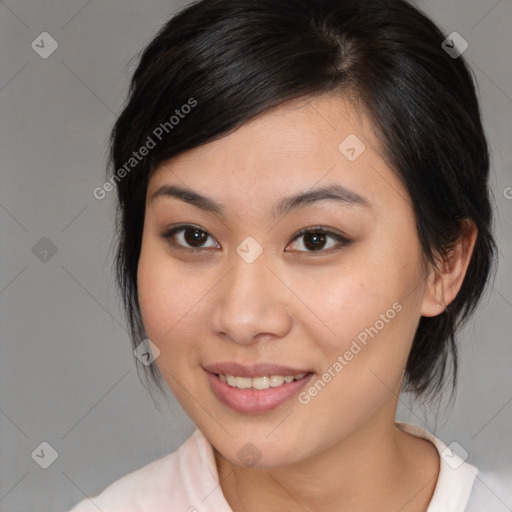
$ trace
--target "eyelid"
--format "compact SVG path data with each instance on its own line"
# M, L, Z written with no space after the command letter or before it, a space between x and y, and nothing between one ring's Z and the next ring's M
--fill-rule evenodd
M207 234L209 238L213 238L208 231L204 229L197 225L189 224L180 224L164 230L160 235L163 238L174 248L190 252L197 254L206 250L211 250L211 248L199 247L197 248L189 247L179 244L172 240L175 234L180 231L185 231L188 229L193 229L201 231Z
M324 254L329 254L342 248L348 245L352 242L347 236L333 231L329 228L321 226L311 226L302 229L295 233L286 247L305 234L322 232L325 235L334 239L338 242L335 246L328 249L320 249L317 251L291 251L303 254L319 255ZM160 233L160 236L166 240L169 244L175 248L197 254L206 250L211 250L211 247L196 247L198 248L189 247L179 244L172 240L174 234L180 231L185 231L188 229L195 229L204 232L209 237L215 240L211 234L206 230L197 225L189 224L180 224L171 227Z
M329 228L318 225L304 228L294 235L290 242L293 242L305 234L322 232L327 236L336 240L338 243L334 246L327 249L321 249L317 251L297 251L298 253L315 255L316 254L320 255L323 254L329 254L338 250L348 245L352 242L348 237L342 234L333 231Z

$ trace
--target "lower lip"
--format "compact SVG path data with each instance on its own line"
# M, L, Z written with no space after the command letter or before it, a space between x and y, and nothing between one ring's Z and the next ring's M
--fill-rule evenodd
M228 384L221 381L217 375L207 371L207 375L213 392L220 401L235 411L246 413L256 413L268 411L276 408L297 394L304 385L312 378L314 374L310 373L298 380L275 387L271 387L263 390L249 389L241 389L229 386Z

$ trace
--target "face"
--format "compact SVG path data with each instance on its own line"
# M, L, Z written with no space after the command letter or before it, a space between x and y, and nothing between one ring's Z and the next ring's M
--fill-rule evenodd
M368 119L359 108L335 95L288 103L267 112L223 138L187 152L159 166L149 181L138 277L139 300L146 333L160 351L155 363L182 407L220 453L234 464L262 467L284 466L314 457L382 420L394 421L396 399L425 296L425 275L413 211L408 194L381 156L382 151ZM175 187L191 191L179 198ZM284 199L306 193L302 200Z

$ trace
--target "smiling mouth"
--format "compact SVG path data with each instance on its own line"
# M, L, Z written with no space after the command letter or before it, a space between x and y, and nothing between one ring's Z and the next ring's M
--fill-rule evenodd
M248 377L220 374L216 374L219 379L231 387L241 389L249 389L262 390L279 387L292 382L300 380L310 374L307 373L302 373L295 375L273 375L253 377Z
M220 402L234 410L241 413L261 414L273 410L291 399L314 377L315 373L302 371L295 373L293 369L281 366L267 365L244 366L235 364L222 364L215 368L212 364L206 372L212 392Z

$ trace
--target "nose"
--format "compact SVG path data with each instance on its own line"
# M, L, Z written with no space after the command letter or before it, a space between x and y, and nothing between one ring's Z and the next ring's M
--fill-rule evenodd
M216 288L216 292L213 298L215 305L211 318L211 328L214 335L223 337L239 344L248 345L259 340L284 337L292 327L292 321L289 304L292 299L293 295L286 285L278 276L279 272L273 269L271 263L262 255L250 264L235 253L232 267Z

